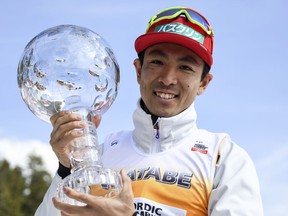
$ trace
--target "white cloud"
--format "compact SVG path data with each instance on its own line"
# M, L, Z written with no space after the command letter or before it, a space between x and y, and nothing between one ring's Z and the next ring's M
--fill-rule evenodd
M21 140L8 139L0 138L0 160L6 159L12 166L16 166L17 165L25 169L28 161L28 155L32 153L34 154L42 157L44 164L44 165L49 173L50 172L53 177L58 167L58 160L49 145L40 141L34 140L29 140L19 141Z

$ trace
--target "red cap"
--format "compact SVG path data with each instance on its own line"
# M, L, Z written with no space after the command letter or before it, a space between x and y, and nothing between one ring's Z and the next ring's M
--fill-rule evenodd
M138 37L135 41L135 48L137 53L140 53L150 46L160 43L172 43L180 45L189 49L193 51L207 63L211 67L213 63L212 52L213 54L213 34L208 34L197 24L190 22L187 18L179 15L176 19L166 19L156 22L147 29L146 33Z

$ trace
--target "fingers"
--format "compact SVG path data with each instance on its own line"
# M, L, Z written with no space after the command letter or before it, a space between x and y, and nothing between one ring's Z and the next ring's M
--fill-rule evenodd
M84 193L80 192L76 192L78 191L71 189L73 188L66 187L64 188L63 189L64 192L68 197L83 203L89 205L94 205L92 204L96 205L94 204L96 203L92 202L96 197L89 194Z
M81 116L71 112L67 112L63 111L65 112L60 112L50 118L51 123L53 127L53 130L51 134L51 139L53 138L54 141L58 141L63 136L72 131L73 129L78 128L82 128L85 126L84 125L81 120Z
M95 115L97 116L94 116L92 120L96 127L97 129L99 125L101 121L101 119L102 119L100 115Z
M58 198L54 197L53 196L52 201L55 207L56 208L60 210L66 209L67 208L71 206L69 205L64 203L59 200Z
M134 205L133 199L133 195L131 181L124 170L121 170L121 174L123 185L123 189L119 195L111 198L99 197L77 191L71 188L67 187L63 188L63 192L70 198L78 201L87 205L79 206L75 206L61 202L58 198L53 198L53 202L55 207L61 211L61 216L78 216L99 215L104 216L125 215L132 215L135 210Z
M70 112L66 111L61 111L57 113L51 117L50 116L50 121L52 125L54 125L58 118L63 117L63 116L68 114Z
M51 117L50 120L53 127L53 129L50 136L50 144L57 157L61 164L62 164L67 167L71 166L68 157L68 155L70 151L70 142L75 138L79 137L83 135L83 131L81 130L74 130L76 129L80 129L85 127L85 126L82 121L81 116L71 112L64 111L56 114Z
M98 204L97 200L101 200L106 202L106 198L101 197L97 197L74 190L73 189L68 187L63 187L63 192L70 198L78 201L83 203L84 205L83 206L79 206L67 204L62 202L57 198L54 197L52 200L55 207L61 211L62 215L80 215L82 216L87 215L91 215L87 213L92 212L91 205L95 214L97 212ZM87 214L82 214L85 213Z
M67 216L74 215L78 215L80 206L76 206L64 203L65 202L61 202L58 198L53 197L52 200L53 203L55 207L56 208L61 211L61 216Z
M104 197L100 197L89 194L84 193L76 191L71 188L67 187L65 187L64 189L63 187L63 192L69 197L76 200L86 204L89 205L95 205L95 200L100 200ZM121 200L123 198L127 199L132 200L134 195L133 194L132 185L130 177L129 177L124 169L123 168L120 172L123 185L123 188L119 196L120 196Z

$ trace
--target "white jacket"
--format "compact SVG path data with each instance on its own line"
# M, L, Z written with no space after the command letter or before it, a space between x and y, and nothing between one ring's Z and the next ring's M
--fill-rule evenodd
M118 170L124 168L128 171L128 174L132 180L133 187L135 208L139 215L165 215L170 216L195 215L200 216L204 215L215 216L262 216L263 214L258 178L252 161L246 152L232 141L227 134L213 133L198 129L196 125L196 113L193 105L186 110L176 116L168 118L158 118L156 127L152 125L151 116L145 113L138 102L137 108L133 116L135 128L133 131L122 131L108 136L104 143L104 149L102 160L105 167ZM50 187L46 194L42 203L37 210L35 216L56 216L61 214L53 207L52 199L61 178L56 174Z

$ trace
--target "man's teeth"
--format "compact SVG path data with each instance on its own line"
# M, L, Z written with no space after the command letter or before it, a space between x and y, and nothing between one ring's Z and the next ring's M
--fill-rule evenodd
M171 94L162 93L156 92L156 95L161 98L166 99L171 99L175 97L175 95Z

